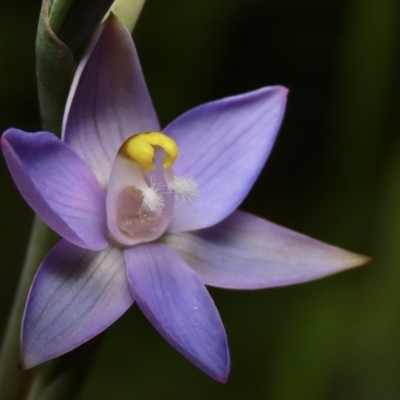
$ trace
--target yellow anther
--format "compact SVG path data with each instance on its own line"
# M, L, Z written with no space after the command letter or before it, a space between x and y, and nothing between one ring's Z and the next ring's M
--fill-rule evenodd
M161 132L148 132L146 133L142 133L131 137L124 143L121 150L132 160L138 163L144 170L154 170L155 168L153 164L154 160L154 146L161 147L167 154L163 163L163 168L166 169L170 168L174 163L178 156L179 150L175 141Z

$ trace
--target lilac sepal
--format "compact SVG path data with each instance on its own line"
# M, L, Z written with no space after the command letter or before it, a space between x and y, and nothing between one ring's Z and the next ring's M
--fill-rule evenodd
M108 246L105 208L105 193L98 183L88 165L71 149L64 143L48 132L27 133L16 129L10 129L1 137L1 142L3 153L12 176L19 190L27 202L40 217L54 230L64 238L79 246L95 250L100 250Z
M124 313L133 302L126 276L125 263L122 251L112 246L99 252L83 249L62 239L54 248L44 260L36 275L30 291L23 321L22 340L22 364L23 368L29 368L65 353L75 348L103 331Z
M176 176L193 176L199 184L199 195L193 203L176 202L174 216L169 231L179 232L199 229L211 226L219 222L235 210L248 193L269 155L280 126L286 104L287 88L276 86L261 89L248 93L208 103L195 108L182 115L165 128L164 132L176 140L180 150L180 154L174 166Z
M221 381L226 381L230 365L226 336L224 328L217 310L212 299L198 275L172 250L162 244L155 243L148 245L140 245L124 250L129 280L132 292L137 303L149 320L166 340L199 368L215 379Z
M148 92L134 45L130 34L124 26L112 15L107 19L101 33L93 40L92 51L88 53L81 63L75 76L70 93L64 118L64 127L63 138L91 167L102 186L106 186L113 161L119 148L126 139L136 133L160 129L157 117Z
M192 233L168 234L163 237L163 241L178 252L196 271L206 284L219 287L237 289L253 289L273 287L305 282L323 277L353 267L366 263L368 258L321 242L241 211L236 211L222 222L213 227Z

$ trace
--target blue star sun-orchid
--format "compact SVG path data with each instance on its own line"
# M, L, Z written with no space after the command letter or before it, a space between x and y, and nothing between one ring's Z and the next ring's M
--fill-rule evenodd
M270 87L208 103L188 111L161 131L142 73L131 35L112 14L98 32L77 70L65 112L62 140L47 132L28 133L10 128L2 137L2 149L13 179L23 196L37 214L62 238L41 264L31 288L24 315L22 337L22 366L28 368L68 352L103 331L117 319L135 302L164 338L199 368L217 380L226 381L230 366L226 334L218 312L204 284L235 289L265 288L309 281L361 264L366 258L317 241L236 209L244 199L264 165L272 147L284 113L287 90L281 86Z

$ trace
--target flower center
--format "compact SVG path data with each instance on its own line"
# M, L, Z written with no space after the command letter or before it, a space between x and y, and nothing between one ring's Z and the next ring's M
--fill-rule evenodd
M123 143L114 161L110 176L107 192L106 202L107 222L110 233L114 241L123 246L128 246L155 240L163 234L171 221L174 207L174 196L176 192L183 201L193 201L198 189L196 181L192 178L176 177L172 169L179 153L178 145L173 139L160 132L147 132L132 136Z

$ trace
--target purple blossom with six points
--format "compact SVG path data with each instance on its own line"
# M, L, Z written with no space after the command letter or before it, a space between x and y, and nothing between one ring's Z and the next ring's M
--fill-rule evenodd
M33 209L62 239L42 262L31 288L24 315L22 337L22 366L29 368L70 351L103 331L124 313L135 301L150 321L166 340L199 368L219 381L226 381L230 366L226 334L218 312L204 284L235 289L259 289L309 281L364 263L366 258L320 242L236 209L248 193L270 153L284 113L287 91L284 87L270 87L208 103L190 110L171 123L161 132L130 34L112 14L100 30L77 70L65 112L62 140L47 132L28 133L12 128L3 134L1 143L6 162L20 192ZM138 138L144 138L144 146L154 152L154 163L147 168L127 150L129 146L142 152ZM165 164L171 149L180 153L172 167Z

